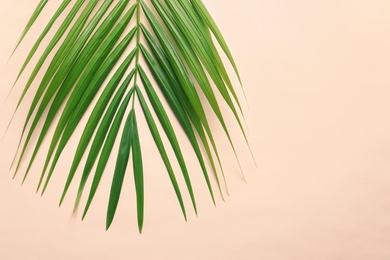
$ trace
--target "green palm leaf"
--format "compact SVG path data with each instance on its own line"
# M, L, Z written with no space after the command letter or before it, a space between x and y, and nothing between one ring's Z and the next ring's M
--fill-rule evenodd
M23 176L24 183L45 138L51 139L37 189L44 193L56 171L56 165L70 138L78 138L72 134L85 115L88 119L80 138L60 201L61 206L80 166L82 169L74 209L78 208L89 177L93 178L82 218L86 216L95 195L111 154L116 140L121 131L119 146L109 197L106 221L107 229L111 226L118 206L126 175L132 172L135 185L138 228L142 232L144 218L144 180L141 139L146 137L144 132L139 132L137 118L144 118L164 164L185 219L187 214L180 186L172 162L177 162L186 185L186 190L191 198L193 210L197 213L197 205L190 175L194 173L187 167L186 156L182 151L183 143L178 140L175 127L168 112L172 112L185 134L196 156L212 200L215 205L215 197L210 177L216 181L221 198L228 191L220 154L214 139L214 134L204 108L206 102L211 107L239 163L234 144L221 107L223 102L232 114L247 143L247 138L242 123L244 119L241 105L218 48L222 50L241 84L241 80L235 62L223 36L201 0L89 0L63 0L31 48L16 78L16 84L29 65L33 68L24 86L16 110L20 105L33 83L38 85L24 123L16 157L15 176L20 169L21 163L29 146L34 148ZM46 6L47 0L41 0L22 33L15 49L19 46ZM38 73L43 70L45 62L48 66L41 80L37 80ZM51 35L46 47L42 46L47 35ZM54 135L48 138L48 130L54 127ZM33 144L33 134L38 132L38 140ZM83 166L81 164L83 155L88 156ZM63 20L57 27L53 25L58 19ZM169 146L175 156L170 156L167 151ZM32 64L33 57L38 55L36 64ZM199 91L206 98L202 102ZM217 101L220 94L222 102ZM166 143L162 135L167 137ZM44 125L39 129L40 122Z

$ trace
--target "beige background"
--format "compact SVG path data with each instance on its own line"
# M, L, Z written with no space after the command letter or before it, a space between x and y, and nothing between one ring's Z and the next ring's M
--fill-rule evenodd
M0 259L301 259L390 259L390 50L390 2L361 0L327 1L230 0L220 1L204 0L214 16L231 47L241 72L249 103L245 108L251 142L259 166L255 169L239 136L235 135L248 183L242 181L230 153L223 154L231 195L224 204L219 198L216 210L210 200L198 168L194 168L194 185L198 200L199 216L195 217L188 204L189 222L184 222L166 174L158 169L163 166L160 160L146 159L146 216L144 233L138 236L134 211L134 195L130 176L122 198L118 214L110 231L104 231L106 196L110 176L106 177L88 216L84 222L70 215L75 188L59 210L57 205L74 143L68 147L46 195L41 198L34 192L43 156L39 160L25 185L20 187L21 175L12 182L8 167L13 155L27 107L22 107L0 147ZM11 1L0 0L0 59L1 135L11 114L22 85L18 85L7 101L3 101L11 86L26 51L23 47L8 64L4 65L29 15L38 1L15 0ZM145 153L153 155L156 151L148 136L141 140ZM189 158L189 164L196 162L193 158Z

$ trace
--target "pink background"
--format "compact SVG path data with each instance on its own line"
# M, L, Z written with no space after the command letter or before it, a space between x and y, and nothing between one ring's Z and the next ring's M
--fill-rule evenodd
M221 1L204 0L227 39L239 67L249 103L244 106L249 129L248 133L258 165L254 166L237 130L233 124L233 133L248 184L243 182L224 138L219 139L231 195L224 202L218 197L216 208L212 205L194 156L187 156L199 209L198 218L191 210L188 195L184 197L189 214L188 224L184 221L161 161L154 158L156 150L142 120L140 127L144 134L141 138L145 161L146 189L146 213L144 233L139 235L136 228L135 205L132 178L129 174L112 228L107 233L104 228L108 189L111 177L108 172L86 219L81 223L79 214L72 218L71 211L76 187L72 187L64 205L58 209L59 198L76 143L71 143L65 151L45 197L35 196L35 188L44 158L44 153L40 154L25 185L20 187L22 171L14 181L8 168L13 156L26 112L28 102L22 106L0 147L0 259L300 259L390 259L390 33L390 1L328 1L229 0ZM50 14L46 12L13 58L5 64L28 18L38 1L16 0L0 0L0 102L0 134L3 134L23 85L18 83L7 101L3 102L11 87L32 40ZM50 1L51 9L61 1ZM32 100L31 91L26 100ZM215 122L215 130L220 130Z

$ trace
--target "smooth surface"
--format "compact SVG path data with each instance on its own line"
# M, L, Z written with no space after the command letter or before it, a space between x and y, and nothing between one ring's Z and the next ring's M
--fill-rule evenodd
M117 215L109 232L104 230L107 195L111 178L107 173L97 198L84 222L70 215L75 193L74 185L62 208L57 207L75 143L68 146L46 195L41 198L34 193L44 153L39 156L38 161L24 186L20 188L21 174L14 180L8 168L16 148L27 106L22 106L0 146L0 259L244 259L390 259L390 35L390 1L274 1L253 0L241 1L204 1L223 32L240 69L249 104L245 109L253 151L258 162L258 168L254 167L237 131L235 136L247 181L247 185L241 180L237 166L227 146L223 155L230 192L224 203L219 198L217 209L212 205L199 169L194 167L192 172L199 210L199 216L189 213L189 223L184 221L160 159L153 158L145 159L146 206L144 232L140 236L137 231L132 175L125 180L128 184L123 193ZM25 23L38 1L17 0L11 1L0 0L0 103L0 135L4 132L22 87L19 83L4 104L3 102L12 85L29 44L24 44L7 65L4 65ZM143 121L140 125L140 141L145 154L156 155L156 149L148 135L141 136L146 125ZM35 30L26 39L30 42L39 30ZM194 157L187 156L189 165L196 163ZM188 195L185 201L190 212Z

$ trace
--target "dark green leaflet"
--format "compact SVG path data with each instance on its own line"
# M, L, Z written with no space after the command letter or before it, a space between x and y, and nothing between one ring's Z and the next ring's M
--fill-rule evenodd
M143 172L142 155L137 124L136 115L134 114L133 120L132 135L132 139L131 137L132 142L133 158L133 165L134 179L136 192L137 210L138 228L140 233L142 232L144 219L144 181Z
M162 140L158 130L151 113L139 88L136 88L137 95L143 111L149 127L149 129L155 141L157 147L163 160L167 170L177 197L185 219L187 220L187 217L185 208L181 193L173 170Z
M106 225L106 229L109 229L114 217L117 207L121 191L130 153L130 149L133 142L132 139L133 135L134 119L134 110L132 109L127 118L124 128L120 144L114 173L112 183L109 201L107 212Z

